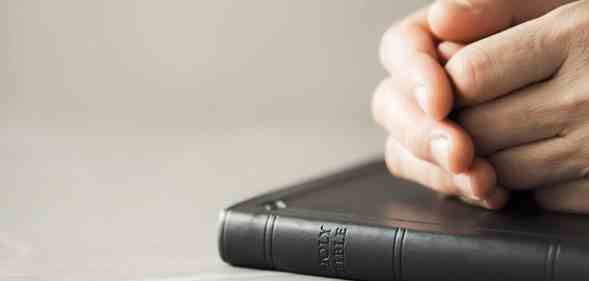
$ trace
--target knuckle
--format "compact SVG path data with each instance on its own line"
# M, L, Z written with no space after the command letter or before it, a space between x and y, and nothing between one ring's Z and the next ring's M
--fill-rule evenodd
M371 102L371 110L374 121L378 124L385 128L387 127L386 121L387 95L388 97L390 79L388 78L381 81L378 85L374 91Z
M551 159L555 162L554 165L562 165L563 163L567 163L573 166L578 173L577 178L589 178L589 148L585 145L589 140L589 136L585 133L589 128L583 127L576 129L564 136L560 138L560 145L564 150L561 156Z
M398 64L410 61L409 58L404 59L404 56L410 56L412 52L413 47L411 43L407 43L412 41L408 35L420 33L423 33L423 28L419 26L409 18L406 18L394 24L386 30L381 39L378 50L380 60L383 67L390 71L398 71L404 69L400 69Z
M383 66L383 67L388 68L390 63L389 62L389 58L390 54L389 51L391 43L393 36L393 31L394 27L391 27L384 33L381 39L379 46L378 52L380 61Z
M589 91L579 90L581 91L575 91L571 93L567 93L562 95L559 101L558 111L562 114L565 120L576 121L586 121L589 117ZM568 125L572 126L575 124L570 124Z
M589 9L589 1L576 1L559 7L546 14L546 16L541 18L546 20L559 30L566 31L574 31L580 25L586 25L588 21L585 14L588 7ZM560 23L554 26L554 22Z
M493 68L493 62L491 58L483 48L483 47L476 43L468 46L460 53L457 55L456 59L450 62L449 72L464 100L468 100L475 99L484 87L484 80L483 80L485 72Z
M586 15L586 12L589 8L589 1L577 1L559 7L549 13L545 17L538 19L545 22L544 26L550 27L548 34L545 38L552 42L557 42L566 46L569 51L574 51L576 47L586 48L586 43L589 36L585 31L589 30L589 19ZM580 40L584 44L577 44Z
M385 162L388 169L390 173L394 176L399 177L403 177L401 169L400 154L398 150L398 145L392 137L388 137L386 142L385 157Z
M563 85L564 89L569 88L556 99L555 105L550 110L546 110L548 114L553 114L562 120L560 136L565 136L573 132L575 128L582 127L589 119L589 94L583 93L583 91L577 90L578 86L576 82L568 85Z
M402 34L402 30L404 25L403 23L397 23L392 26L386 30L381 39L378 50L379 56L381 63L385 69L392 69L392 54L398 51L399 48L400 34Z
M387 157L385 158L385 162L388 169L391 175L393 176L402 178L402 175L401 177L399 166L397 162L388 155L391 153L387 153Z

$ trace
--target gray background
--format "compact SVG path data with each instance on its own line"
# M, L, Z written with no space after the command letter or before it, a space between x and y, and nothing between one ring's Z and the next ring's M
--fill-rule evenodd
M372 124L368 106L372 90L384 74L378 65L376 52L380 34L396 19L428 1L341 0L193 1L40 1L0 0L0 229L0 280L186 280L315 279L296 275L233 268L223 264L216 255L216 224L218 211L226 205L267 190L342 167L381 153L384 134Z

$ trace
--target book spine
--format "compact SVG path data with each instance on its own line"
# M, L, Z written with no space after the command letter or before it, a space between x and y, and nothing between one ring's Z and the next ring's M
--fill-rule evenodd
M252 214L229 211L224 214L219 240L220 254L224 261L233 265L357 280L418 281L496 281L500 280L537 281L550 281L589 280L589 245L565 244L540 238L507 233L478 232L451 234L416 231L402 228L341 224L335 221L329 222L277 216L269 214Z

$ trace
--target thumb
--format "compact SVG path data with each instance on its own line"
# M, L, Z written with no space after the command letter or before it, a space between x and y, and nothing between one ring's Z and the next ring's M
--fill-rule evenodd
M466 43L476 41L516 25L541 16L554 9L565 4L576 1L574 0L554 0L532 1L510 0L438 0L432 4L429 12L428 19L432 32L441 39L450 41Z

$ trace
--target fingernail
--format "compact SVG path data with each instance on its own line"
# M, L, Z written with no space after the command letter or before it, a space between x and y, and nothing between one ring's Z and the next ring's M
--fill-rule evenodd
M473 7L473 4L468 0L453 0L452 3L456 4L461 7L465 8L469 8L469 9Z
M472 200L479 202L479 206L480 204L481 199L480 197L475 195L473 189L470 178L466 175L465 174L461 174L454 177L454 181L462 195Z
M480 201L469 198L465 196L459 196L458 195L459 199L468 204L481 207L485 207L486 208Z
M481 5L474 5L471 0L453 0L449 2L454 5L456 7L460 9L466 10L468 13L475 14L479 14L483 11L480 6Z
M483 202L483 206L488 209L495 209L494 203L492 201L488 200L484 200Z
M497 209L502 207L506 204L508 200L508 196L506 192L498 187L497 188L493 194L491 195L489 199L483 201L483 204L486 208L491 209Z
M447 138L443 136L434 136L430 143L430 151L433 159L436 164L440 165L443 169L449 170L449 154L450 146L449 142Z
M427 102L428 96L426 88L423 84L418 84L415 89L415 95L418 103L420 107L423 111L427 113Z

